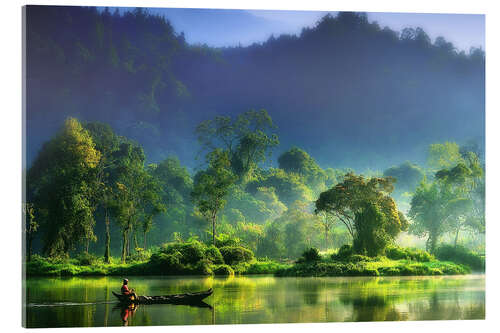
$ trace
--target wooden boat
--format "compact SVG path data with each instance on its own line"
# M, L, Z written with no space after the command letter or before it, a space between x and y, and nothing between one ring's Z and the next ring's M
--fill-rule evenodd
M121 302L119 303L128 304L132 303L139 304L181 304L188 305L193 304L202 303L202 300L209 296L213 293L213 289L211 288L208 290L199 292L180 294L167 295L159 296L137 296L137 299L131 301L128 296L116 293L112 291L113 295Z

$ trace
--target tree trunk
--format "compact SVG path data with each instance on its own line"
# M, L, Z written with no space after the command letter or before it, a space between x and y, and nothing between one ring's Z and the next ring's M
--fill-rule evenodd
M429 252L432 254L434 254L436 246L437 241L437 237L435 235L431 234L429 234L429 237L427 241L427 245L426 247L428 252Z
M128 232L124 231L122 233L122 252L121 257L122 263L125 263L126 261L126 252L128 244L127 245L128 237L127 233Z
M213 214L212 221L212 236L213 244L215 247L215 241L216 225L216 214Z
M134 240L134 248L135 252L137 252L137 248L139 248L137 237L137 232L134 232L133 238Z
M108 214L107 209L105 211L105 219L106 231L105 250L104 259L105 263L110 263L110 226Z
M145 251L146 249L146 244L147 246L146 240L146 236L147 232L145 231L144 230L143 239L143 247Z
M328 249L328 228L325 224L325 251L329 250Z
M457 228L455 237L454 242L454 247L456 248L457 246L458 238L460 230L460 228Z

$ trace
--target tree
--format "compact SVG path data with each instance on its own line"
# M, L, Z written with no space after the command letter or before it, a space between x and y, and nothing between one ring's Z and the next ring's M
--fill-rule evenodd
M407 161L399 166L394 166L384 171L384 177L392 177L396 179L395 188L395 192L403 193L406 192L413 192L415 189L423 179L425 175L424 173L418 166Z
M452 167L462 161L459 145L454 142L446 142L442 144L437 143L429 145L428 154L428 163L430 167L436 170L444 168Z
M112 171L113 191L113 196L111 204L111 212L122 233L122 243L121 260L125 263L127 256L131 254L130 247L130 237L133 237L136 242L136 232L145 202L146 189L150 177L144 167L145 156L142 148L133 142L127 141L120 144L119 149L113 154L116 161Z
M324 184L327 178L327 174L317 165L316 161L300 148L295 147L284 153L278 158L279 168L287 172L296 173L304 177L304 183L315 191L321 191L325 189Z
M484 172L477 156L473 152L468 152L463 155L464 161L451 168L439 170L435 176L442 186L446 186L449 192L453 194L454 198L448 203L448 208L450 216L450 227L455 233L455 237L454 244L457 245L459 235L460 231L466 228L480 232L484 232Z
M437 182L428 183L423 181L416 190L411 200L411 206L409 214L413 222L410 227L410 232L418 236L422 236L427 237L426 249L434 254L439 237L449 230L449 225L448 220L452 214L448 206L449 202L455 198L453 194L449 191L449 188Z
M406 219L401 219L402 214L397 209L395 202L389 195L393 189L394 178L381 178L373 177L368 179L351 173L346 175L344 181L326 191L321 193L316 203L315 213L323 212L328 213L335 217L345 225L355 244L359 244L358 250L373 253L370 249L366 247L370 240L364 238L375 233L380 233L378 238L383 238L394 239L402 231L406 230L408 226ZM371 222L370 218L377 218L375 226L367 226ZM377 212L380 211L383 217Z
M28 196L39 211L39 222L44 232L43 236L43 251L51 256L68 255L69 251L73 249L77 243L83 244L88 252L89 242L97 240L93 230L95 223L93 214L95 208L91 201L95 194L96 168L102 155L96 148L91 136L75 118L68 118L62 128L54 138L45 144L28 172L27 180Z
M96 149L101 153L101 157L96 167L96 175L95 190L96 194L92 197L96 212L100 206L103 211L105 227L105 246L104 261L110 264L111 252L110 215L109 211L113 195L112 190L113 190L112 177L110 173L116 162L116 152L121 144L125 139L115 134L109 125L97 122L91 122L83 125L89 132L95 144Z
M273 148L280 143L276 134L271 132L276 128L266 110L263 109L258 111L252 110L242 113L234 120L229 117L218 116L213 120L207 120L198 125L196 129L196 134L203 151L211 151L215 149L220 149L225 150L228 154L232 170L234 174L241 178L245 176L260 164L266 160L266 156L270 155Z
M194 187L192 193L192 198L202 215L212 223L212 238L213 244L215 247L216 227L217 213L224 208L226 202L225 198L228 193L230 188L235 182L236 178L231 169L231 164L228 151L224 151L219 149L216 149L207 155L208 167L206 170L200 171L195 175L194 182Z
M281 169L271 168L261 172L257 175L255 180L250 181L246 186L246 190L255 196L258 192L258 188L265 187L270 188L274 188L276 194L281 202L287 206L291 205L297 201L309 202L312 201L313 195L310 189L304 184L300 175L293 173L288 173Z
M333 226L336 224L337 220L333 215L327 212L323 211L318 211L317 214L319 218L318 221L318 225L323 229L324 235L324 249L327 250L328 248L328 236Z

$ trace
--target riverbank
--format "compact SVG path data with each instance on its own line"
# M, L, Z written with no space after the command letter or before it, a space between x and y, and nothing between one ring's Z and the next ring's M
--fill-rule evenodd
M229 245L217 247L196 241L167 243L152 253L126 263L120 263L119 258L112 258L111 263L104 263L102 259L88 254L82 257L70 259L61 259L47 258L36 255L25 266L27 276L140 276L144 275L173 276L200 275L204 276L217 275L225 276L257 274L272 274L279 276L323 277L330 276L400 276L455 275L467 274L473 271L484 272L484 258L470 253L463 254L463 249L443 247L444 251L438 251L439 257L437 258L422 250L391 246L386 249L383 256L370 257L353 253L351 246L345 245L330 254L320 254L317 249L312 248L304 252L301 258L292 263L280 262L268 259L257 259L251 250L239 246Z

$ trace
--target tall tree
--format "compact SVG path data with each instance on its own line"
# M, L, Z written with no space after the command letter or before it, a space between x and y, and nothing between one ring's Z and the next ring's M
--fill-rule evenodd
M206 170L200 171L195 175L194 182L194 187L192 193L192 198L199 210L205 218L211 222L212 226L212 238L213 244L215 247L216 227L217 215L220 210L223 209L226 202L225 198L230 188L236 180L236 176L232 173L229 152L217 149L207 155L208 167Z
M125 140L123 137L116 135L110 126L106 124L98 122L91 122L83 125L89 132L95 144L96 149L101 153L101 158L96 167L96 194L93 198L93 203L97 212L100 207L102 210L100 216L104 219L105 229L105 244L104 261L110 264L111 252L110 215L110 206L113 199L113 190L112 177L111 173L116 162L116 152L119 148L121 142Z
M413 222L410 227L410 232L418 236L422 236L427 237L426 249L432 253L435 251L437 243L440 237L449 230L449 220L453 215L453 211L448 204L456 198L452 192L450 192L449 187L443 185L438 182L422 182L416 190L411 200L411 206L409 214Z
M112 212L114 219L120 227L122 234L122 244L121 259L123 263L131 252L130 247L130 238L134 236L134 232L139 223L143 192L143 184L148 176L144 166L145 155L141 147L131 142L124 142L114 154L116 162L112 172L113 178L113 189Z
M27 181L28 192L34 203L40 209L39 219L44 231L43 244L44 252L51 256L66 255L79 243L84 245L87 252L89 242L96 239L93 228L95 224L93 213L95 208L92 204L92 199L95 194L96 168L102 155L96 148L91 136L75 118L68 118L62 128L54 138L45 144L28 172Z
M196 131L198 139L203 151L211 151L215 149L222 149L227 151L233 172L241 178L247 175L261 163L265 161L267 156L271 154L273 148L279 144L278 136L272 132L276 127L266 110L263 109L258 111L251 110L238 115L235 120L224 116L218 116L213 120L208 120L203 122L197 126Z

